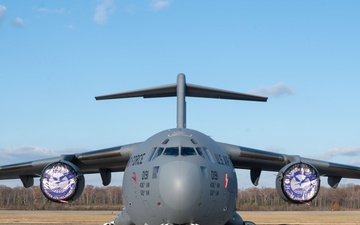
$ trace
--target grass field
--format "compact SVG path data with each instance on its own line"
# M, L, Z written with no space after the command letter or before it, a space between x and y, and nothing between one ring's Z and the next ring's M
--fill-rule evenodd
M324 212L311 211L309 212L239 212L243 219L252 221L259 225L261 224L264 225L268 224L270 225L277 224L286 225L284 224L298 225L302 224L307 225L322 225L329 224L356 225L360 225L360 211L328 211Z
M58 225L56 224L79 225L101 225L106 222L114 220L115 218L120 212L102 211L0 211L0 225L4 224L31 225L38 225L51 224Z
M103 211L0 211L0 224L34 225L54 224L81 225L101 225L105 222L113 220L119 212ZM331 224L354 225L360 225L360 211L352 212L332 212L327 212L239 212L243 219L252 221L259 225L273 225L277 224L282 225L320 225Z

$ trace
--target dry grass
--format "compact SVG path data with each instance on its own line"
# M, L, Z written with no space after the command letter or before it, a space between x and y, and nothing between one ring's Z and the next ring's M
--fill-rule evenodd
M0 224L24 224L28 225L58 224L77 225L81 224L86 225L101 225L105 222L114 220L119 212L97 211L34 211L0 211Z
M103 211L0 211L0 224L44 225L45 224L90 225L102 225L104 222L113 220L119 212ZM286 225L284 224L298 225L302 224L307 225L342 224L343 225L360 225L360 211L356 212L239 212L243 219L252 221L259 225L271 224L272 225L277 224Z
M257 224L284 224L301 225L299 224L310 225L338 224L347 225L360 225L360 211L336 211L338 212L330 211L322 212L314 211L306 212L240 212L241 217L242 215L243 220L247 220L255 222Z

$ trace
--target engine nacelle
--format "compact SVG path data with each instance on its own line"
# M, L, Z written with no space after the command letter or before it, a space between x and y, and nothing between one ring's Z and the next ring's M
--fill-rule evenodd
M311 201L315 198L319 191L320 187L320 177L319 173L315 167L310 164L301 162L295 162L287 165L282 168L279 172L276 179L276 188L279 194L283 200L296 204L301 204L306 203Z
M66 203L70 201L76 200L81 194L83 192L85 181L84 177L79 168L75 165L67 161L61 161L59 162L51 163L44 168L41 175L40 180L40 186L41 190L45 197L52 201L60 203Z

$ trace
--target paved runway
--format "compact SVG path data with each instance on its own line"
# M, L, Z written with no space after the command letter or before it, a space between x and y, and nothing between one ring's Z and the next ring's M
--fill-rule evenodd
M6 224L29 225L59 224L74 225L101 225L108 221L114 220L114 218L121 212L117 211L20 211L4 210L0 212L0 225ZM239 212L243 219L252 221L260 225L323 225L327 224L340 225L360 225L360 211L345 211L335 212L331 211L319 212L315 211L299 212L271 212L266 211L262 212Z

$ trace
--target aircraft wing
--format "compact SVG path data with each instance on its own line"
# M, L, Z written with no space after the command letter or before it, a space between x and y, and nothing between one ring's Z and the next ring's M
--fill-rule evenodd
M257 184L261 171L278 171L288 164L294 162L301 162L310 164L314 166L318 171L321 176L327 176L329 185L335 188L339 183L342 178L351 178L360 179L360 167L342 164L335 163L319 160L301 157L296 155L289 155L277 153L255 149L223 143L217 143L226 150L235 168L244 169L249 169L251 172L251 178L254 185L258 185Z
M0 166L0 180L7 179L16 179L20 178L26 188L33 185L33 177L40 177L40 176L44 168L51 163L61 161L65 161L70 162L75 165L81 170L82 174L101 173L102 176L114 172L124 171L127 163L131 156L133 149L141 143L136 143L132 144L126 145L116 147L92 151L76 154L63 155L56 157L22 163Z

